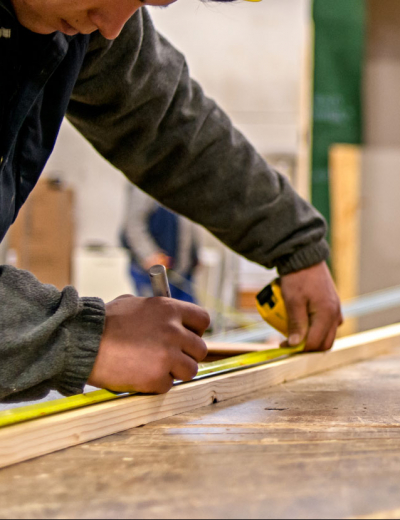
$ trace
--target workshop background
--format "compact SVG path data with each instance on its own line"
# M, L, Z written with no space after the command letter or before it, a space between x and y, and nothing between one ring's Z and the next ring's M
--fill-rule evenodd
M215 99L265 158L290 179L297 190L316 205L331 224L330 238L333 250L331 266L341 295L344 301L400 285L400 208L397 199L400 188L400 3L396 0L314 0L270 0L255 4L244 2L221 4L202 3L197 0L184 0L165 9L150 8L155 25L176 47L185 53L193 77L201 83L207 95ZM44 175L0 250L0 261L33 271L43 282L54 284L60 288L72 282L83 296L99 296L108 301L122 294L135 292L129 275L129 254L120 245L120 233L124 218L127 181L91 148L69 123L64 123L57 146ZM201 229L200 263L195 281L200 302L208 308L213 318L213 333L222 332L257 321L253 296L277 274L243 260L225 248ZM343 334L400 321L400 310L394 306L364 318L353 319L346 324Z

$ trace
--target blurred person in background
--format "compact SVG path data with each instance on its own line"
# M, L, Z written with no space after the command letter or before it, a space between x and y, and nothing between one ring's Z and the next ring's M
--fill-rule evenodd
M165 208L140 190L130 185L127 194L127 201L126 216L121 237L122 245L129 250L131 257L130 273L138 296L147 297L153 296L148 271L153 265L160 264L167 268L172 298L196 304L193 283L194 272L198 262L198 249L196 228L192 222Z

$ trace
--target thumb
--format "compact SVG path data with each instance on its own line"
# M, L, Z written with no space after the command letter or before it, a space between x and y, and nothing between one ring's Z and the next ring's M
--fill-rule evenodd
M306 302L299 300L291 300L286 303L288 318L288 343L290 347L294 347L299 346L302 342L306 340L309 322Z

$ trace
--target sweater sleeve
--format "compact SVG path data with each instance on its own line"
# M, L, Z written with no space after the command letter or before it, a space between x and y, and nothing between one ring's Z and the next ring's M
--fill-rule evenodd
M68 114L69 119L106 159L123 172L133 183L171 209L204 226L229 247L245 257L268 268L277 267L282 275L305 268L325 260L330 254L325 240L326 224L321 215L295 193L287 180L268 165L241 133L234 128L226 114L211 100L206 97L198 84L190 78L184 57L155 31L146 9L142 8L130 20L119 37L111 43L98 34L94 35L70 104Z
M79 298L76 290L69 286L60 292L53 286L42 284L30 273L7 266L0 266L0 400L7 398L17 400L20 395L25 399L43 397L53 388L65 395L81 393L91 372L98 350L105 320L105 304L97 298Z

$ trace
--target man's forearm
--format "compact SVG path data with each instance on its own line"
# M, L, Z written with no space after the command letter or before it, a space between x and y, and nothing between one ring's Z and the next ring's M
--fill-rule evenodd
M52 286L42 284L28 272L19 270L9 266L0 266L0 399L24 393L24 398L37 397L38 392L44 394L51 389L55 389L66 395L79 394L85 384L94 364L104 326L105 311L103 302L96 298L79 298L74 288L68 286L62 293Z
M92 48L88 55L69 108L69 118L103 155L140 187L171 209L206 227L223 242L240 254L266 267L277 267L283 274L311 266L326 259L328 255L328 247L324 240L326 225L319 213L297 195L284 177L271 169L243 136L233 128L229 119L214 102L206 98L198 84L190 79L184 57L155 32L146 10L133 16L119 38L113 42L107 42L99 36L94 36Z

